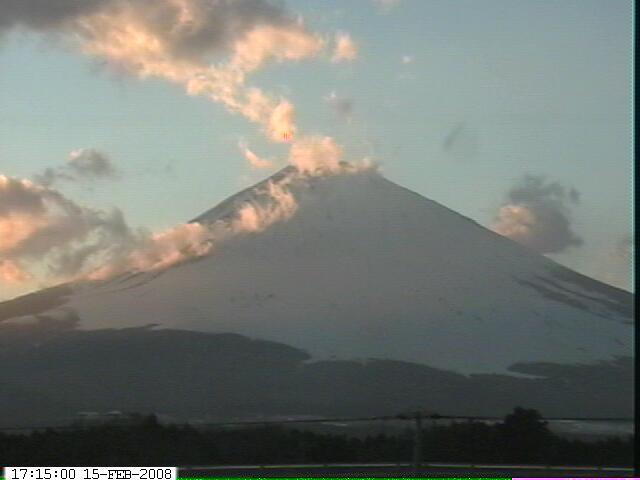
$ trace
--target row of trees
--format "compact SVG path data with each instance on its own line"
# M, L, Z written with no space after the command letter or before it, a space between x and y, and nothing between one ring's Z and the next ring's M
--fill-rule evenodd
M15 465L133 466L138 465L170 466L181 465L309 463L324 462L411 462L414 434L411 430L395 435L378 434L359 438L273 426L268 427L204 430L186 426L163 426L151 415L135 426L105 425L82 429L34 432L28 435L0 434L0 458L4 464ZM549 431L535 410L517 409L501 423L492 426L474 421L425 429L423 433L423 459L427 461L525 463L576 465L629 466L633 463L633 439L612 439L590 442L560 438Z

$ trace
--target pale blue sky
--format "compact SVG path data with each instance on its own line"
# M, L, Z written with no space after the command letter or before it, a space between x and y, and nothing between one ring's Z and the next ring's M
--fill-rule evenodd
M347 159L368 156L379 162L387 178L489 226L507 190L525 173L545 175L581 192L581 202L574 210L574 229L586 242L552 258L582 272L603 278L607 254L631 228L631 2L624 0L438 0L404 0L384 15L368 0L291 0L286 3L291 11L300 13L313 30L327 33L348 31L360 46L360 58L348 66L319 61L269 66L248 82L293 99L302 132L334 135L348 152ZM237 148L237 140L244 137L258 154L284 157L285 147L266 144L255 126L202 98L187 97L179 87L157 80L137 80L105 70L96 60L44 41L34 33L14 32L0 41L0 173L23 178L64 162L73 148L95 148L108 154L124 173L122 180L97 185L89 189L70 184L60 188L79 203L102 208L119 206L133 225L157 230L188 220L270 172L251 172ZM355 102L351 123L337 117L322 98L332 91ZM445 137L461 122L471 145L454 154L442 150ZM401 62L404 55L412 56L410 64Z

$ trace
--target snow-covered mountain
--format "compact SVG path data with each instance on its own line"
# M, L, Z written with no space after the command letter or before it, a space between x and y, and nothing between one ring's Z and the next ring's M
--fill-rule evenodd
M212 255L159 272L130 275L92 286L79 285L57 308L39 313L62 318L71 311L79 317L78 329L142 326L146 325L209 332L232 333L281 342L303 349L316 358L383 358L415 362L465 373L504 373L515 362L589 363L631 353L631 295L578 274L517 244L436 203L392 183L373 171L316 176L298 176L291 166L266 181L236 195L193 220L206 225L232 218L246 202L263 203L267 182L287 182L299 205L291 219L276 223L263 232L242 234L222 244Z
M417 364L460 374L506 374L532 379L532 375L543 377L540 365L603 366L632 355L632 295L579 274L490 231L464 216L391 182L373 170L353 171L323 175L303 175L290 166L270 178L232 197L192 220L208 226L231 223L246 204L265 205L274 186L287 187L298 205L291 218L276 222L262 231L240 233L216 246L212 254L160 271L124 275L108 281L61 286L0 304L0 325L54 324L75 332L154 325L154 331L163 329L213 333L230 333L284 344L307 353L306 363L374 359Z

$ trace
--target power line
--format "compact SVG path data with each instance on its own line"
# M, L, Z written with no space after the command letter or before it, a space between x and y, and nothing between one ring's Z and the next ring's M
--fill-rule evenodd
M246 420L198 423L173 423L172 426L193 427L255 426L314 423L351 423L373 421L408 420L414 421L417 417L428 420L438 420L503 421L505 417L485 416L443 415L432 413L413 412L390 416L346 417L299 419L267 420ZM67 425L28 426L0 427L0 431L50 430L75 430L102 426L123 427L128 427L132 424L122 424L105 422L92 424L83 423ZM610 422L633 422L634 418L618 417L540 417L541 420L550 421Z

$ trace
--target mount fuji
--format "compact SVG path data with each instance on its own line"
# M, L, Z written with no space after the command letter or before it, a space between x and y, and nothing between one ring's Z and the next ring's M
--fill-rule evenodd
M387 413L418 405L446 414L504 414L517 404L541 409L547 415L627 415L631 412L633 311L631 294L577 273L502 236L449 209L389 181L374 170L343 169L329 174L304 174L291 165L266 180L235 195L191 221L209 227L230 224L245 205L268 205L272 186L286 188L296 201L294 214L259 231L238 233L216 246L212 253L157 271L129 273L107 280L62 285L0 303L0 422L48 420L83 410L114 409L161 412L183 418L309 414ZM29 404L31 414L17 417Z

